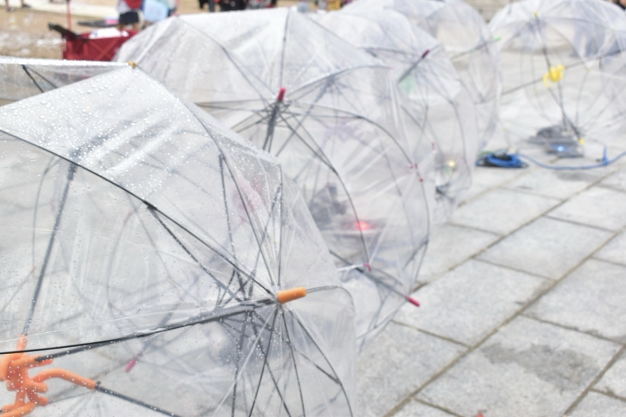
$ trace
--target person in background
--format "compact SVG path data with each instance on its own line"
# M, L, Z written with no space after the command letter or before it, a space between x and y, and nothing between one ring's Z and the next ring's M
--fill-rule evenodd
M204 4L208 4L208 11L211 12L215 12L215 0L199 0L199 8L202 10L204 6Z
M5 0L5 4L6 10L7 12L11 12L15 10L14 8L9 6L9 0ZM25 3L24 0L20 0L20 4L22 9L26 9L31 8L31 6Z
M133 31L139 31L139 14L141 7L141 0L118 0L116 8L119 14L117 28L121 32L126 26L131 25Z
M228 11L232 11L243 10L247 8L247 1L245 0L219 0L220 10L221 12Z

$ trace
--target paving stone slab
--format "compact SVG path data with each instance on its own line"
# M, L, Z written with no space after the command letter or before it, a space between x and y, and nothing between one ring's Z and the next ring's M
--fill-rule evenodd
M516 229L520 226L545 212L560 202L555 199L521 193L504 189L497 189L469 202L456 210L451 219L451 223L467 226L504 235Z
M602 186L608 187L624 191L626 191L626 169L623 168L608 177L599 184Z
M491 189L501 185L527 172L525 170L503 169L484 167L477 167L474 171L472 179L472 185L469 190L462 195L462 200L465 201L472 199L477 195Z
M605 245L600 251L594 255L594 257L612 262L626 265L626 232L622 232Z
M388 412L430 378L450 363L464 351L464 347L395 323L390 323L382 333L364 349L358 359L357 366L358 416L381 416Z
M569 275L554 288L538 300L525 314L534 317L622 342L626 342L626 267L591 259L586 262Z
M450 224L444 224L434 229L429 240L429 246L421 268L418 282L421 283L429 282L442 273L447 271L452 267L478 253L499 238L499 235L461 226Z
M549 280L475 260L469 261L449 272L433 283L420 288L413 296L422 304L418 310L412 305L403 307L394 320L471 346L477 343L499 325L514 314L543 288L551 282Z
M555 279L560 277L586 257L594 252L611 237L611 233L594 228L542 217L525 226L496 244L481 254L478 258L549 278Z
M593 392L589 392L572 413L569 414L569 417L611 417L626 416L626 402Z
M599 382L595 385L594 389L618 396L626 399L626 354L622 354L620 358L615 362L603 376Z
M394 414L394 417L450 417L454 415L433 407L424 404L413 400L407 403L401 410Z
M505 186L506 188L528 192L548 197L557 198L563 200L587 188L594 182L606 175L604 171L597 170L581 171L564 171L544 169L536 169L526 175L520 177Z
M507 416L560 416L597 376L619 349L620 345L581 333L523 317L517 317L483 344L479 349L473 351L418 394L418 398L463 416L474 416L480 411L487 417Z
M574 197L549 213L549 217L562 219L590 225L610 230L619 230L626 225L626 192L617 191L600 187L593 187Z

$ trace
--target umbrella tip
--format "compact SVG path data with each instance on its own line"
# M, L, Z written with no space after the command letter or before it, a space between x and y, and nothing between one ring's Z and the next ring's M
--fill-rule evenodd
M125 372L130 372L136 364L137 362L137 357L133 357L128 363L125 368Z
M422 59L426 57L430 52L430 49L426 49L423 53L421 57Z
M407 296L406 299L408 302L416 306L416 307L420 307L420 303L416 300L413 298L409 296Z
M278 102L282 102L284 98L285 91L286 91L285 87L281 87L278 94L277 99Z
M135 69L137 67L137 63L133 61L128 61L127 64L133 69Z
M277 293L277 299L279 303L283 304L287 302L302 298L306 296L306 289L303 287L291 288L293 289L282 290Z

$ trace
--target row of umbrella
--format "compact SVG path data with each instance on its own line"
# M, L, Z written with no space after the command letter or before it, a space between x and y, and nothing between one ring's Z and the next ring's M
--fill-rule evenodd
M159 413L169 415L354 415L354 356L409 301L427 245L432 218L444 219L451 211L460 190L467 187L471 168L465 124L475 125L473 104L440 43L391 10L387 21L370 14L348 16L370 36L375 47L356 46L326 28L332 25L287 9L172 18L140 34L119 53L120 64L4 59L2 93L1 111L3 218L8 227L2 238L3 282L0 378L7 386L2 415L34 413L70 414L85 407L103 415ZM395 31L403 55L376 57L389 51L386 31ZM403 40L402 29L414 34L414 41Z
M542 85L555 98L566 97L565 81L578 66L567 63L560 69L548 46L522 46L497 28L505 26L530 43L547 33L545 2L526 1L534 14L517 18L529 24L499 24L515 13L504 10L487 26L475 10L458 0L360 0L336 13L306 15L287 9L182 16L163 21L126 42L113 63L1 59L0 92L0 179L3 225L0 354L2 417L34 413L70 414L89 406L90 414L113 415L301 415L355 415L354 354L370 342L411 298L432 226L445 221L470 183L476 154L492 136L497 122L502 68L505 72L503 97L523 90L531 98ZM612 80L601 91L612 94L610 113L619 108L622 54L614 46L624 17L607 16L600 0L559 0L558 4L588 4L604 19L614 19L600 52L583 55L587 72ZM498 58L510 50L550 64L547 74L538 69L517 88ZM559 120L574 120L562 99ZM562 19L581 20L559 11Z

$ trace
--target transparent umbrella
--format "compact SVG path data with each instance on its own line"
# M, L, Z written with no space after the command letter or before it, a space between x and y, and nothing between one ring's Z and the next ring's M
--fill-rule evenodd
M582 154L584 142L595 142L605 146L611 143L624 124L624 93L626 86L626 16L615 5L599 0L573 0L539 1L532 0L514 3L501 10L490 23L491 29L502 40L497 44L501 50L505 74L503 86L501 120L512 145L523 146L525 140L544 145L549 152L562 156L577 156Z
M355 299L359 346L378 332L407 300L415 285L428 235L428 211L419 164L420 159L401 131L395 92L388 67L304 16L287 8L212 15L191 15L168 20L145 31L124 45L116 59L133 62L170 88L199 105L258 146L279 158L286 174L296 181L342 275L342 280Z
M331 258L303 200L274 159L244 141L194 105L176 97L139 70L126 67L0 108L0 179L3 232L0 238L2 273L0 297L0 368L2 416L43 415L272 415L352 415L354 345L354 310L348 292L340 286Z
M482 16L470 5L461 0L360 0L352 3L343 10L346 11L391 9L404 15L414 24L427 32L443 44L463 84L476 106L477 124L479 131L478 142L475 147L479 150L492 138L496 126L498 111L498 103L501 86L501 73L500 60L495 40Z
M72 61L45 59L17 58L0 56L0 97L0 105L11 103L44 92L88 78L123 67L123 63L84 61Z
M385 62L393 71L393 77L402 96L406 99L402 107L408 123L405 128L410 140L415 141L422 147L420 154L429 155L428 150L436 149L436 157L433 168L429 173L435 186L430 196L433 200L432 217L436 223L443 223L451 215L460 194L469 188L477 150L478 134L476 124L475 106L460 80L442 45L436 40L410 22L402 15L392 10L351 12L348 8L340 13L328 13L316 15L319 22L339 36Z

